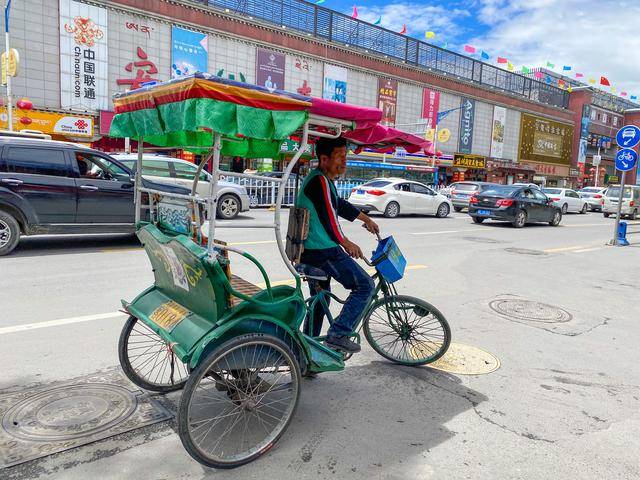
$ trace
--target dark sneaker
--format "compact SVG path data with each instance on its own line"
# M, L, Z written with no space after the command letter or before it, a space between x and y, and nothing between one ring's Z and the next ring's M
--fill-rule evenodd
M352 341L346 336L327 336L325 340L325 344L331 348L335 350L339 350L350 353L355 353L360 352L361 348L360 345Z

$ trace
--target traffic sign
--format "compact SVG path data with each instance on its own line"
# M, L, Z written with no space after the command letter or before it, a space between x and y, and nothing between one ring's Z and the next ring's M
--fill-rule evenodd
M616 155L615 164L617 170L622 171L628 171L633 169L638 159L638 154L633 150L629 148L625 148L618 151Z
M595 154L597 155L593 155L592 161L592 165L595 167L599 166L601 162L601 155L599 155Z
M621 148L632 148L636 146L640 141L640 128L634 125L626 125L621 128L617 133L616 138L617 145Z

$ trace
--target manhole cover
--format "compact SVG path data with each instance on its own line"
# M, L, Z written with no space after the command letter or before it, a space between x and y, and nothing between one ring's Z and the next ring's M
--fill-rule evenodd
M499 243L503 243L502 241L490 238L483 237L465 236L464 235L463 239L469 241L480 243L494 244Z
M0 456L3 460L1 467L11 466L82 445L155 423L170 418L171 414L159 404L135 388L116 370L79 378L71 382L54 384L0 396L0 414L2 418L0 434Z
M458 343L451 343L445 355L435 362L428 365L429 367L450 373L466 375L477 375L486 374L496 371L500 366L499 359L490 353L475 347Z
M529 249L510 247L512 248L505 248L505 251L512 253L524 255L541 256L546 254L544 251Z
M520 320L547 323L562 323L570 321L573 317L570 313L560 308L539 302L517 299L498 299L489 303L490 308L501 315Z

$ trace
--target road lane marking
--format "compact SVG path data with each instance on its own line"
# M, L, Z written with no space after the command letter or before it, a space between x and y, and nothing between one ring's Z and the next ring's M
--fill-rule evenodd
M568 251L580 249L588 248L591 246L589 245L576 245L574 246L554 248L553 248L542 250L546 253L552 253Z
M598 247L575 250L574 249L574 253L582 253L594 251L599 250L606 248L605 246L600 246Z
M98 314L61 319L41 322L0 328L0 335L50 327L66 325L91 321L109 319L126 316L121 312L113 312L109 313Z

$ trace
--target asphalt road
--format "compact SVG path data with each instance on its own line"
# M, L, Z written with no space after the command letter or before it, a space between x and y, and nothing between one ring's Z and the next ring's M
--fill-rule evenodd
M550 478L615 479L640 479L640 362L638 309L640 288L640 234L630 236L633 246L607 247L615 221L593 213L566 216L558 228L542 225L516 229L497 223L474 225L464 213L444 219L413 217L378 219L383 232L393 234L411 266L397 289L435 304L449 318L455 343L481 348L499 359L500 369L484 375L453 374L433 369L398 367L379 357L368 345L348 362L346 370L303 381L302 397L293 423L275 448L255 463L230 471L209 470L192 461L182 447L172 420L0 471L0 478L87 479L249 479L347 478L352 479L546 479ZM83 236L26 238L12 256L0 258L0 394L114 368L118 365L117 341L125 317L118 313L121 298L131 299L151 282L152 276L146 255L131 237ZM221 230L217 236L251 252L264 264L272 280L289 280L269 230ZM511 319L492 310L489 303L502 300L531 300L564 309L568 315L559 323ZM367 251L376 243L359 225L345 223L344 231ZM256 283L263 282L256 270L233 258L232 271ZM154 397L173 410L180 393ZM253 211L240 222L253 217L265 222L272 214L266 211ZM0 456L11 448L0 441Z

